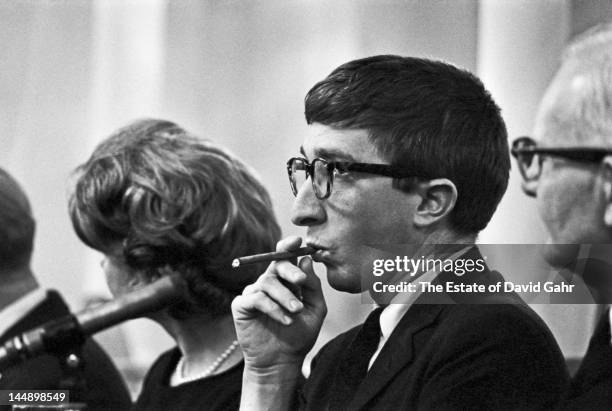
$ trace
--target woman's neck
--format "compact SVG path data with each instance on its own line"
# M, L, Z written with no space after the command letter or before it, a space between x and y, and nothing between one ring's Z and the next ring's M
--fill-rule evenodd
M180 320L170 318L160 321L169 334L174 338L182 355L182 369L176 370L182 377L187 378L201 373L215 363L219 358L231 345L237 339L231 315L221 317L212 318L202 316L190 319ZM243 359L239 349L235 349L219 366L215 371L215 373L228 369Z

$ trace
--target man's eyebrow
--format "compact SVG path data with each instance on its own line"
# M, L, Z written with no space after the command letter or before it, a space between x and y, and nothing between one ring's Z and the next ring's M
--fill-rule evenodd
M335 160L343 161L356 162L357 160L351 155L342 151L331 149L319 148L314 150L314 154L315 158L321 158L332 161ZM302 156L307 159L308 157L305 152L305 151L302 145L299 150Z
M328 160L333 161L333 160L340 161L345 161L354 162L358 161L350 154L340 150L320 148L314 150L315 156Z

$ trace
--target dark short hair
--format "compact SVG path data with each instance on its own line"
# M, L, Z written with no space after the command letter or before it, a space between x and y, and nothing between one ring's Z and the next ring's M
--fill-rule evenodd
M305 114L308 124L317 123L339 128L368 130L370 139L383 157L396 166L408 165L421 171L421 175L430 178L442 177L450 179L458 188L458 200L450 215L450 224L459 233L477 233L487 225L506 189L509 176L510 162L506 128L498 107L479 79L471 73L446 63L420 58L383 55L355 60L342 65L310 90L305 99Z
M88 161L76 169L74 189L69 200L70 215L76 232L87 245L106 254L118 254L129 267L148 273L153 279L170 269L184 276L192 303L172 312L174 316L183 318L201 312L212 314L229 314L231 300L258 277L265 267L257 265L236 271L231 269L231 259L240 256L273 250L280 234L267 191L246 165L215 144L197 138L170 121L146 119L135 122L117 131L98 146Z
M35 222L32 216L30 204L24 192L15 179L4 170L0 168L0 270L5 269L9 270L14 269L21 268L28 265L32 254L35 228Z

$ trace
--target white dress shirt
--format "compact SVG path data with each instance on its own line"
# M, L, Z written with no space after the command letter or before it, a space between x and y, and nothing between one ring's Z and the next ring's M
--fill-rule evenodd
M377 350L372 356L369 362L368 369L370 369L394 330L402 318L422 293L419 286L416 292L406 295L403 293L399 293L392 299L390 304L383 310L380 316L380 323L381 335ZM440 272L436 270L431 270L416 278L412 281L426 282L431 283L436 279ZM444 259L455 259L462 255L473 246L470 245Z

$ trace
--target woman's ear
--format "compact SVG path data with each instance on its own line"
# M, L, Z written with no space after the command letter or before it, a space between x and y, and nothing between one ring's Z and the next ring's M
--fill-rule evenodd
M417 207L414 219L415 224L420 227L425 227L430 226L444 219L454 209L458 196L458 192L456 186L451 180L444 178L440 178L419 182L414 185L414 191L421 196L421 202Z
M149 278L148 277L143 270L133 270L130 278L128 281L128 286L133 290L143 287L149 284L150 282Z
M168 265L163 267L144 269L134 269L128 283L131 288L136 289L146 286L157 280L165 275L166 271L170 273L172 272Z

